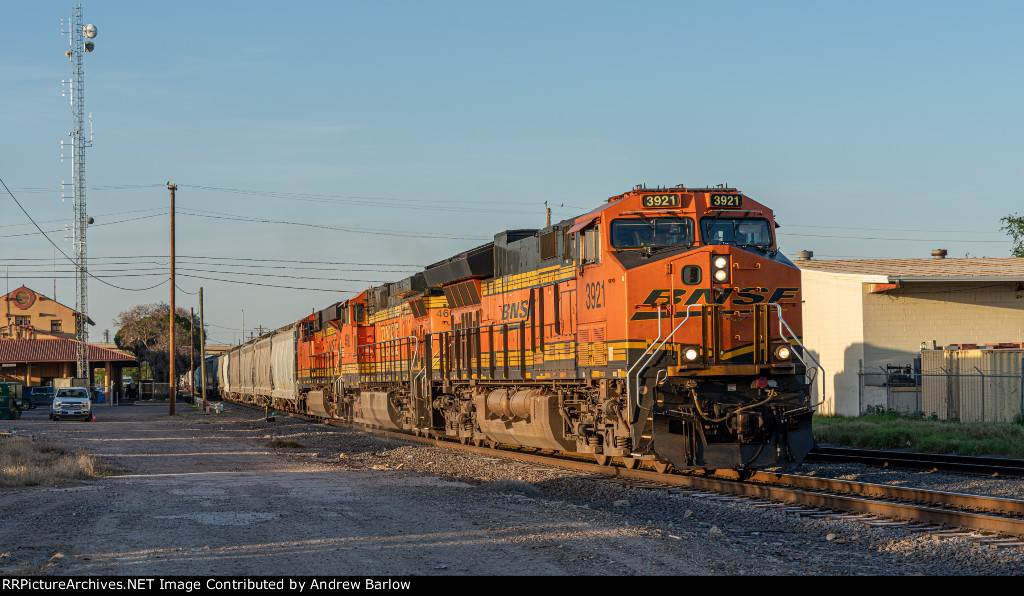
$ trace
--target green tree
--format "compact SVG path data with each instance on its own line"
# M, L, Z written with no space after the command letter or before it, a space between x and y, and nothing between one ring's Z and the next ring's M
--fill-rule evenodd
M1024 257L1024 217L1015 214L1000 218L1003 225L1000 229L1008 233L1014 243L1011 250L1013 257Z

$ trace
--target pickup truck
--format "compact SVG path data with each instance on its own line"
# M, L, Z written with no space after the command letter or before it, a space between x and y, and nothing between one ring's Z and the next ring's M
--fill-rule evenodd
M55 421L67 417L78 417L88 421L92 419L91 402L88 388L78 387L63 387L57 388L50 408L50 419Z

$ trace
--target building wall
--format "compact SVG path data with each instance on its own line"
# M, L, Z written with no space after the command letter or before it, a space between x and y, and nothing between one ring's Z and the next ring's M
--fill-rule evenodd
M64 338L75 338L75 321L74 310L27 288L20 288L10 293L11 300L4 299L0 304L1 312L0 327L4 328L0 334L4 337L14 337L31 338L31 335L24 335L24 330L17 328L20 321L27 320L29 326L45 333ZM13 298L19 290L32 292L35 297L34 302L25 309L20 308ZM60 327L60 331L51 331L56 320Z
M933 341L939 346L961 343L977 343L1018 342L1024 340L1024 291L1017 291L1017 282L999 283L930 282L926 283L905 283L901 288L877 294L870 294L870 283L862 289L864 313L865 366L867 370L878 370L888 364L912 364L924 343L930 348ZM879 377L867 377L871 384L878 384Z
M828 273L810 270L802 270L804 344L820 363L824 371L815 382L814 401L824 400L817 410L820 414L854 416L859 414L859 362L864 356L863 277Z

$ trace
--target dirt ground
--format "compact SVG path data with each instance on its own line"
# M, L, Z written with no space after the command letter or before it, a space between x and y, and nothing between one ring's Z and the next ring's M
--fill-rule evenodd
M119 472L115 476L58 488L29 487L5 491L5 502L19 504L0 511L0 533L6 552L0 553L0 572L7 574L79 575L291 575L578 574L580 560L595 556L594 536L609 549L638 552L652 539L633 529L603 527L565 516L535 500L525 503L474 485L417 471L344 465L345 443L354 434L314 423L332 436L331 455L263 447L285 427L310 424L280 417L276 423L266 423L257 411L230 405L224 414L202 415L187 405L177 404L178 417L168 417L167 406L138 405L115 408L96 407L97 422L50 422L43 410L26 411L22 420L7 423L14 430L57 442L79 446L111 463Z
M1020 574L1024 569L1022 549L991 549L957 539L937 541L925 534L896 527L871 528L847 519L814 519L708 495L678 493L499 458L410 443L282 415L268 422L261 411L227 403L223 413L206 415L182 403L170 418L167 405L96 406L96 422L49 421L45 410L26 411L22 420L0 422L0 428L79 448L103 459L117 471L112 476L51 487L5 489L0 514L0 576L326 576L563 575L689 575Z

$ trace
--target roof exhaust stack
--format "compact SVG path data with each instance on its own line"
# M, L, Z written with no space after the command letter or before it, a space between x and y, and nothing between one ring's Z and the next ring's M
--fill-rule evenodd
M943 249L937 249L931 251L932 257L936 259L942 259L946 258L947 250Z
M813 256L813 251L803 250L797 253L796 260L801 261L808 261L812 260Z

